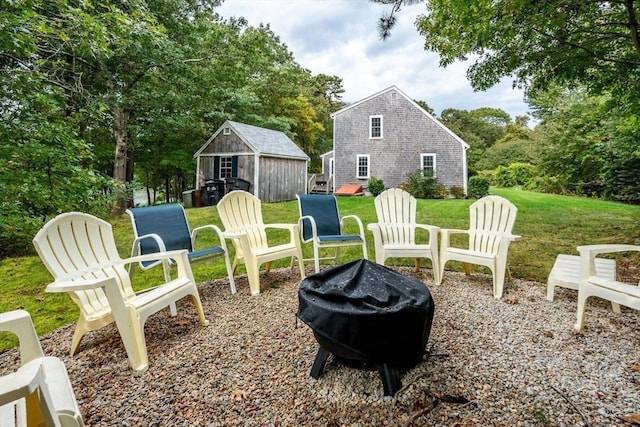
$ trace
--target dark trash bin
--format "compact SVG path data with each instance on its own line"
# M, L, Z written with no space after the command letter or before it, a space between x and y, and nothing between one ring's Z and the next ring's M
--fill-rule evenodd
M224 196L225 192L225 182L221 180L206 180L203 188L206 193L206 202L208 206L212 206L217 205L220 199Z
M337 360L349 366L374 366L380 374L383 383L385 395L394 395L401 387L401 378L406 371L422 361L431 329L434 312L434 303L426 284L416 279L405 276L384 266L365 260L360 260L310 275L302 282L299 291L298 317L312 329L320 346L310 375L317 379L321 375L329 353Z
M237 190L241 190L249 192L250 191L251 183L248 181L241 178L226 178L225 183L226 181L226 192Z

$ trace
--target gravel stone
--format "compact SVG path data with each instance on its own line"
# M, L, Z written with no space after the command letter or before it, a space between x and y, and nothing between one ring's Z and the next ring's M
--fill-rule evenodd
M86 335L75 358L68 355L74 325L69 325L40 338L46 353L64 359L87 426L410 426L629 426L620 417L640 413L640 372L634 368L640 365L640 312L623 307L620 315L613 314L610 303L594 298L589 301L583 333L574 335L576 291L559 288L554 302L547 302L545 285L518 279L505 285L505 298L496 301L491 294L491 276L446 272L441 286L434 285L430 269L394 267L398 272L418 278L428 286L435 301L434 321L424 361L404 375L401 390L393 397L385 397L378 372L345 367L330 357L324 373L317 381L309 376L318 346L310 329L296 318L299 278L295 271L284 268L261 274L262 290L260 296L251 296L245 275L237 279L238 294L230 295L227 282L221 279L197 285L210 326L200 327L190 298L178 302L178 316L172 319L166 309L148 319L145 328L150 368L139 374L130 369L120 337L113 325ZM0 354L0 373L10 372L19 361L17 348Z

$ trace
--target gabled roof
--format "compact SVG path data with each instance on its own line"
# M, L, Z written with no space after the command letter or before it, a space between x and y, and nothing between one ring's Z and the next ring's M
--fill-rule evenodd
M348 105L330 115L331 118L335 118L335 116L364 103L387 92L394 90L412 104L416 108L422 112L425 116L434 122L454 138L466 148L470 147L463 139L458 136L425 110L402 91L394 85L363 99Z
M236 133L244 143L248 145L253 152L259 155L301 159L306 160L310 159L295 143L282 132L232 121L226 121L207 141L194 155L196 158L207 147L224 128L229 127Z

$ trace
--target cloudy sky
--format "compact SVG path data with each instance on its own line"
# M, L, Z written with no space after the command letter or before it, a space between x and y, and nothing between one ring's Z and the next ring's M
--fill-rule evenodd
M394 85L414 100L424 101L440 115L442 110L448 108L471 110L482 107L501 108L513 117L529 112L521 91L512 89L509 78L486 92L474 92L466 78L467 64L457 63L443 69L439 67L437 54L424 50L424 38L419 35L414 25L415 19L425 8L424 4L405 6L398 16L398 23L389 39L383 42L379 39L376 24L382 13L391 11L388 6L371 3L367 0L226 0L216 11L224 18L244 16L252 26L268 23L273 31L293 54L297 63L311 71L313 75L322 73L342 77L344 90L343 101L354 102Z

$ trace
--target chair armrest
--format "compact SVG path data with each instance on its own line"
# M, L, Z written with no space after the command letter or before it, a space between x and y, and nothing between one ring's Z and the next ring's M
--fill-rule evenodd
M126 264L138 262L158 260L173 260L177 263L180 263L182 258L184 262L188 262L188 252L185 248L185 250L181 250L167 251L148 254L135 256L127 259L121 260L113 264Z
M313 216L308 215L304 215L299 218L298 223L298 227L300 231L301 239L302 242L306 243L316 238L317 236L317 228L315 220ZM310 239L305 240L303 235L304 231L304 226L303 224L304 220L308 220L311 226L312 236L312 238Z
M101 279L72 280L69 277L65 278L63 278L51 283L45 288L45 292L53 293L68 292L72 292L102 288L108 286L117 286L116 278L112 277L100 278Z
M18 337L21 363L25 363L38 358L44 357L42 349L31 318L27 311L19 309L3 313L0 313L0 331L7 331L12 333Z
M271 228L280 229L284 229L289 230L290 234L290 240L291 242L295 242L299 239L298 235L299 231L299 227L298 224L292 224L276 223L274 224L265 224L265 229Z
M219 246L223 248L225 252L228 252L224 236L222 230L218 226L211 224L206 225L194 228L191 233L191 240L192 246L195 250L196 238L198 232L204 230L212 230L217 236L220 242Z
M275 228L280 229L297 230L298 225L296 224L295 224L294 224L274 223L276 224L265 224L265 228Z
M578 251L582 256L583 252L586 256L593 257L597 256L598 254L611 253L625 252L632 251L640 251L640 246L636 245L622 244L601 244L599 245L584 245L576 247Z
M364 230L363 225L359 217L355 215L346 215L341 218L340 222L341 226L341 231L343 226L345 219L351 219L355 220L358 226L360 236L364 236Z
M414 224L415 228L418 228L423 229L429 232L430 233L439 233L440 231L440 227L431 225L423 224Z
M595 259L599 254L616 253L634 251L640 251L640 246L636 245L620 244L601 244L599 245L588 245L578 246L577 249L580 255L580 281L583 282L587 280L591 276L597 276L595 264Z
M437 247L438 236L440 231L440 227L426 224L414 224L416 229L423 229L429 233L429 244L434 251Z
M166 248L163 240L158 234L154 233L144 235L140 236L134 239L132 247L131 256L132 257L136 256L140 254L140 242L145 239L151 239L155 241L158 246L160 252L165 252Z
M452 235L461 234L465 234L469 235L470 234L470 230L457 229L441 229L439 230L441 237L441 248L446 248L450 247L450 236Z

